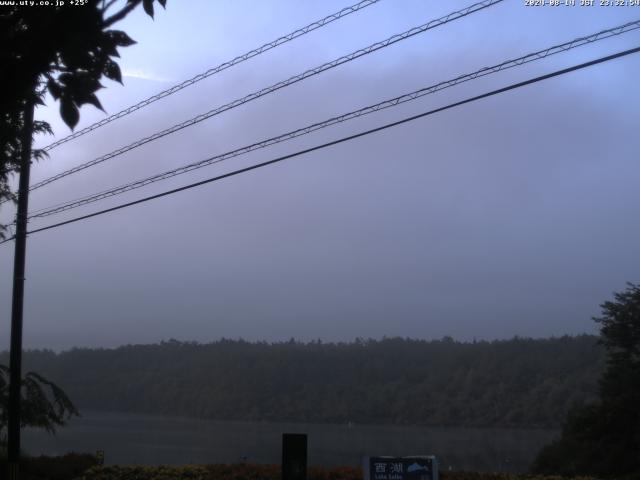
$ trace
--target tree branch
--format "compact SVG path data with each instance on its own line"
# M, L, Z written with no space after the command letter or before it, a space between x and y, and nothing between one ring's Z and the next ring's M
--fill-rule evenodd
M117 0L109 0L109 1L105 3L105 1L103 0L103 4L102 9L103 14L115 3L116 3Z
M106 28L117 22L123 19L139 4L141 0L133 0L118 12L106 19L105 18L104 25Z

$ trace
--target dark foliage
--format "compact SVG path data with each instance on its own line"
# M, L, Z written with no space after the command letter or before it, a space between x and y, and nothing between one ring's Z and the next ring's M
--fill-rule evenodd
M565 475L593 475L603 477L620 477L624 475L640 475L640 286L630 283L626 291L615 294L615 302L608 301L601 305L603 317L593 319L601 325L601 343L606 347L606 366L599 383L600 398L598 402L572 411L565 422L560 440L542 449L535 463L534 470L540 473L557 473Z
M0 6L0 142L0 200L14 198L7 185L10 173L20 171L21 133L24 127L24 110L28 102L42 103L43 94L49 92L54 99L60 102L60 114L66 124L72 128L79 122L79 107L88 104L103 109L95 93L102 87L100 77L122 82L121 73L118 65L114 59L119 56L118 49L135 43L125 32L109 29L112 25L124 18L140 4L149 15L153 16L154 0L136 0L116 1L88 0L85 5L71 6L67 3L58 7L26 7L18 4ZM35 122L34 134L51 131L49 125L44 122ZM120 6L112 13L108 10L116 5ZM166 0L156 0L164 7ZM44 155L41 151L36 153L35 157ZM5 229L0 227L0 239Z
M242 463L240 464L222 464L175 466L105 466L93 468L87 472L87 478L94 480L155 480L159 479L168 480L196 479L201 480L278 480L282 478L280 465L248 464ZM362 469L349 467L338 467L326 468L313 466L308 468L307 475L308 480L362 480ZM509 480L489 477L472 480ZM460 478L446 480L466 480Z
M22 459L20 470L22 480L69 480L80 478L83 473L93 466L97 465L97 460L95 456L87 454L82 454L70 453L60 457L49 457L45 456L35 457L27 457ZM0 480L2 479L7 470L5 462L0 461Z
M541 340L519 339L490 342L458 343L449 338L436 341L405 340L400 338L339 344L315 342L304 344L291 341L273 344L226 340L204 345L171 341L156 345L140 345L109 349L76 349L58 354L48 351L32 351L25 354L25 364L60 382L82 409L182 415L210 418L262 421L291 421L529 427L557 427L571 406L595 399L603 355L592 335Z
M187 479L210 480L281 480L281 465L247 464L215 464L211 465L164 466L111 466L95 467L86 472L86 478L94 480L127 480L131 479L142 480L178 480ZM501 473L484 473L455 471L441 471L439 477L443 480L558 480L558 477L533 477L525 475L517 475ZM307 472L307 479L312 480L362 480L363 476L362 469L350 467L324 467L310 466ZM583 477L575 480L595 480Z
M34 372L28 372L22 380L21 423L23 427L29 426L44 429L50 433L55 433L56 427L64 425L65 421L74 415L78 416L79 412L63 390L54 383ZM0 364L0 435L7 426L8 420L9 386L9 368Z

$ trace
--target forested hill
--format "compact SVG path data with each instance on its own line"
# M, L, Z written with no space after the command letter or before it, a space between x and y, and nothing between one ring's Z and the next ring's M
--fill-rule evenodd
M223 419L278 421L337 422L526 427L557 427L571 405L593 399L603 359L603 349L597 345L597 336L584 336L536 340L516 338L508 341L460 343L447 338L436 341L407 340L398 338L347 343L254 343L226 340L208 344L184 343L173 341L152 345L134 345L111 349L75 349L57 354L50 351L29 351L25 353L25 370L34 370L62 386L81 409L181 415ZM0 363L8 363L8 354L0 354Z

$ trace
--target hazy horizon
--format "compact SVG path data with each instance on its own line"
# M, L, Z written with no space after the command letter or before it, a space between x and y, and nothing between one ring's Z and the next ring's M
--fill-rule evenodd
M186 344L198 346L206 346L225 341L234 342L243 342L255 345L265 343L269 345L287 344L292 341L297 344L308 345L319 342L328 345L351 345L361 342L379 342L396 339L420 342L441 342L450 341L459 344L494 343L507 342L515 340L532 341L555 340L565 338L574 338L586 336L598 338L597 333L579 333L575 334L554 335L543 337L525 337L517 335L501 338L483 338L461 339L447 335L437 338L418 338L394 336L370 337L355 337L350 339L328 340L320 338L312 339L305 339L289 338L268 340L262 339L247 339L240 337L222 337L206 340L201 340L171 337L152 342L140 343L125 343L114 345L89 346L85 345L74 345L62 348L33 347L24 349L25 352L42 351L52 351L57 354L68 352L75 349L99 349L114 350L129 347L161 345L175 341ZM0 350L0 355L9 353L8 349Z

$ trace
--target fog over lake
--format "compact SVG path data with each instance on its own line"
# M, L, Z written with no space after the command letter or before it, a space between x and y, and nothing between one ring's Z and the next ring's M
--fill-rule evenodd
M283 433L307 434L309 467L361 466L365 457L436 455L441 471L528 473L535 460L535 475L569 474L576 478L623 478L640 470L639 341L640 301L640 212L640 88L640 1L414 0L114 1L50 2L41 27L24 2L0 2L3 41L1 130L0 197L12 198L21 172L18 215L13 201L0 205L0 225L8 228L0 242L0 422L0 451L13 475L35 461L20 457L103 452L106 465L267 464L303 471L282 452ZM377 460L370 463L374 480L425 479L426 470L408 460L385 471ZM77 408L82 412L52 436L43 430ZM77 31L56 16L86 7L92 18L72 17ZM106 41L93 53L74 52L104 34ZM102 85L90 77L97 64L106 70ZM42 79L42 104L30 113ZM116 4L124 5L122 13L103 17ZM122 17L115 32L100 32ZM28 162L40 149L47 157Z

